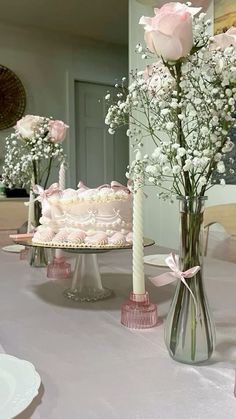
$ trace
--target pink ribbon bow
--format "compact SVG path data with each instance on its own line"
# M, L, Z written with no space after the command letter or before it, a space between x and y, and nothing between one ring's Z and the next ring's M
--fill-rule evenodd
M88 190L89 188L85 185L84 184L81 180L77 186L80 190L80 188L83 189Z
M60 191L58 183L53 183L49 188L44 190L42 186L38 185L34 185L33 190L34 193L40 195L35 199L40 201L42 201L41 202L48 197L54 195L52 194L57 193Z
M118 189L126 191L129 193L130 193L130 191L129 187L131 182L128 179L127 186L125 186L120 183L116 181L112 181L111 184L104 184L96 188L95 189L101 190L99 189L107 188ZM78 188L87 189L85 190L89 189L81 180L78 185Z
M166 263L172 271L173 272L168 272L157 276L155 277L149 278L154 285L157 286L161 286L166 285L175 281L177 278L180 279L189 291L193 299L195 307L197 314L197 303L194 295L192 291L188 285L185 279L191 278L195 276L198 271L200 270L200 266L196 266L182 272L179 268L178 266L178 262L175 253L170 253L165 260Z
M98 187L97 189L99 190L105 188L117 189L127 191L129 194L130 192L130 191L128 187L116 181L112 181L111 184L104 184ZM129 186L129 181L128 184Z
M123 185L120 183L116 181L112 181L111 184L111 188L113 189L117 189L115 188L123 190L129 193L130 193L130 191L128 187ZM129 180L127 184L129 187Z
M105 188L111 188L111 185L109 184L104 184L96 188L97 189L99 190Z

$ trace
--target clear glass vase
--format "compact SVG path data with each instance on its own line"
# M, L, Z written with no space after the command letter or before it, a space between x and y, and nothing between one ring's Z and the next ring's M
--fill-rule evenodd
M180 234L179 267L182 272L199 265L201 269L191 278L185 280L192 292L192 294L183 282L179 279L171 306L165 324L165 341L171 357L177 361L190 364L195 364L203 362L207 360L211 357L214 347L215 337L215 331L208 304L203 282L203 257L204 253L203 244L203 216L205 197L180 197Z
M28 256L29 265L33 267L46 267L48 264L48 251L46 248L40 247L30 247L29 251ZM42 203L36 200L34 203L34 225L36 229L39 224L40 224L39 220L40 220L42 209L41 204Z
M34 205L34 226L36 229L39 225L40 223L39 219L40 220L42 213L42 205L40 201L36 200L35 200ZM36 196L34 196L34 198L38 197Z
M42 267L46 267L48 264L48 252L46 248L40 247L30 247L29 251L28 256L29 265L33 267L38 267L38 268Z

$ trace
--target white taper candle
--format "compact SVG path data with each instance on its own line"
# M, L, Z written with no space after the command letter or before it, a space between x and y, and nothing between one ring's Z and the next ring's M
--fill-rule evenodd
M59 188L62 190L66 189L65 188L65 167L63 161L60 166L59 173ZM55 253L56 258L61 258L63 255L63 251L61 249L57 249L56 248Z
M60 166L59 175L59 188L62 190L66 189L65 188L65 167L63 161Z
M144 273L143 250L143 191L141 187L134 193L133 200L133 290L134 294L145 294L145 278ZM141 158L140 153L137 153L136 158L137 160Z
M34 220L34 195L32 190L30 190L29 204L28 207L28 219L27 228L27 232L28 234L31 230L32 223Z

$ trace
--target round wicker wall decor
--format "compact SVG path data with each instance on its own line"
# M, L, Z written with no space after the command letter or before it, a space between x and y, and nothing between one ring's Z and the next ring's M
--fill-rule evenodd
M6 67L0 64L0 130L2 130L14 126L16 123L22 116L24 112L26 104L26 95L25 90L22 83L15 73Z

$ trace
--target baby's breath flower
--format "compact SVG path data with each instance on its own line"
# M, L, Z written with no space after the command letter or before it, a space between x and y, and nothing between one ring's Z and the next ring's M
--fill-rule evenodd
M5 143L6 151L2 175L4 184L10 187L21 187L30 188L32 181L33 176L34 178L34 182L39 182L44 185L51 164L49 164L50 160L55 165L59 160L64 162L66 158L61 144L51 142L52 138L49 134L49 118L38 117L31 116L33 121L38 119L38 125L31 129L29 137L23 138L20 131L16 126L15 133L10 134ZM36 173L37 177L35 180L35 174Z
M143 144L147 141L149 153L143 156L141 160L132 162L129 168L128 176L135 179L143 177L144 181L160 188L164 187L165 191L158 192L160 198L173 200L173 194L204 194L207 189L217 182L214 173L219 172L223 178L217 180L224 185L227 173L232 174L235 170L231 167L234 163L232 157L227 158L235 144L229 139L229 133L232 128L236 128L236 116L235 112L236 98L236 48L231 45L225 48L214 48L214 37L209 37L208 32L209 21L202 12L193 18L193 26L194 44L197 48L192 50L190 55L175 62L164 62L162 58L156 57L151 61L155 64L148 63L146 69L132 71L130 77L131 82L127 90L122 90L125 81L123 79L115 102L111 103L107 113L105 122L108 126L109 133L113 133L120 126L130 125L127 129L127 135L131 142L131 147L141 149ZM136 48L145 60L149 54L139 43ZM170 187L166 192L166 180L172 183Z

